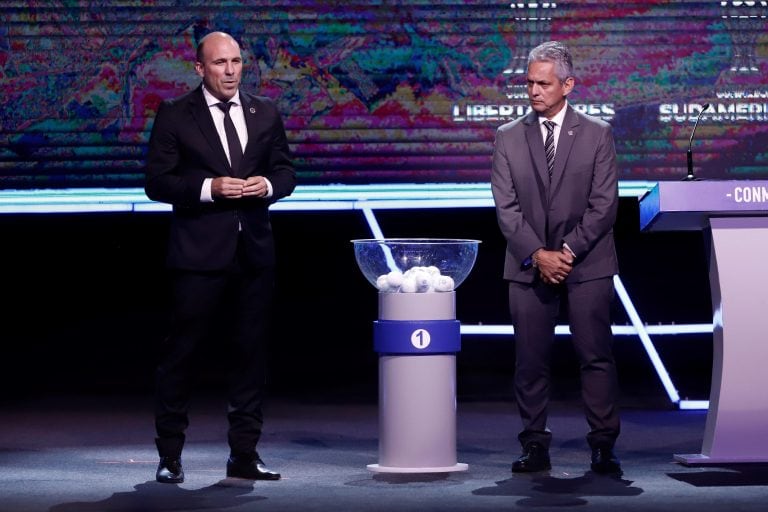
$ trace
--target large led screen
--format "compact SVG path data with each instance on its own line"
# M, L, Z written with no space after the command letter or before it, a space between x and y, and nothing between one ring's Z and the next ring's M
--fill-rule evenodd
M243 87L275 99L283 113L301 184L488 182L494 131L500 124L526 114L525 73L527 52L539 42L557 38L572 47L578 83L569 101L577 108L607 120L614 126L622 180L676 180L686 176L686 152L696 117L706 103L693 143L695 171L702 178L755 178L768 176L768 8L767 1L519 2L480 0L276 1L210 1L140 0L80 1L6 0L0 4L0 57L1 103L0 189L142 186L143 157L157 104L199 84L193 69L195 44L210 30L226 30L240 41L247 64Z

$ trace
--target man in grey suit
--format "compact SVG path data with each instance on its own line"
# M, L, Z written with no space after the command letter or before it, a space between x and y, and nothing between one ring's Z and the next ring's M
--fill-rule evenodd
M147 158L145 191L150 199L173 204L167 262L172 271L174 305L170 332L162 347L162 357L156 373L155 423L160 461L156 474L157 482L178 484L184 481L181 457L188 420L188 408L195 369L194 356L202 343L214 341L218 350L229 354L228 438L230 454L226 467L226 476L256 480L278 480L281 475L266 468L256 449L263 425L262 404L266 371L264 361L274 278L275 252L268 206L293 192L296 182L283 123L274 103L265 97L254 96L239 89L243 63L239 45L231 35L215 31L199 40L194 70L203 81L195 90L160 105L151 133Z
M586 438L592 451L591 470L600 473L621 473L620 463L613 450L621 427L617 407L618 389L616 368L612 352L610 309L614 294L612 276L619 271L612 233L618 206L618 182L615 150L611 128L608 123L577 112L568 104L567 97L575 85L571 53L564 44L552 41L541 44L530 52L528 61L527 90L532 109L526 116L501 126L496 133L491 182L499 226L507 242L504 275L509 284L509 304L516 346L515 393L523 428L518 437L523 449L522 456L512 465L512 472L533 472L551 469L549 448L552 436L547 424L550 383L550 361L555 329L561 307L567 312L574 347L579 359L582 395L590 430Z

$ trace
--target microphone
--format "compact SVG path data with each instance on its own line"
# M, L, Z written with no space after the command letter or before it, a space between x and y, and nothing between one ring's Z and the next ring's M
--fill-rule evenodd
M694 137L695 131L703 113L709 109L710 105L708 102L702 108L698 114L690 137L688 150L687 151L687 165L688 173L684 180L685 181L691 181L696 179L693 172L692 142Z

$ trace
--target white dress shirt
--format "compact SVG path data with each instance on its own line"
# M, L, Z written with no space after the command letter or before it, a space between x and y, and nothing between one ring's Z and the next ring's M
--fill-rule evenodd
M552 119L548 119L544 116L539 116L538 118L543 139L546 143L546 138L548 131L544 124L544 122L548 120L555 123L553 131L555 154L557 154L557 148L559 137L568 105L567 99L563 107ZM575 258L575 254L567 244L563 242L563 247Z
M555 152L556 155L559 137L568 105L567 99L562 109L551 119L548 121L552 121L555 125L553 132ZM546 141L546 137L548 131L544 124L548 119L540 114L538 118L542 135L543 141Z
M225 114L220 108L215 105L222 102L216 98L203 86L203 94L210 111L214 124L227 157L231 165L231 159L224 126L224 120ZM248 135L243 108L239 98L239 89L229 101L232 103L229 112L240 142L244 154L248 141ZM201 193L201 202L213 202L213 198L211 190L213 178L208 178L204 181ZM265 178L267 189L266 197L271 197L273 193L271 182Z

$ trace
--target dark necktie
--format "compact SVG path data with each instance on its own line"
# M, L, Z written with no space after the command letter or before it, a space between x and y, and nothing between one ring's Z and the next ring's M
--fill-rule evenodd
M545 151L549 176L551 179L554 165L555 152L554 137L554 131L555 123L551 121L544 121L544 125L547 130L547 133L545 141Z
M233 176L237 176L238 169L243 155L242 147L233 122L229 114L229 109L235 103L231 102L225 103L217 103L216 106L224 112L224 127L229 151L230 161Z

